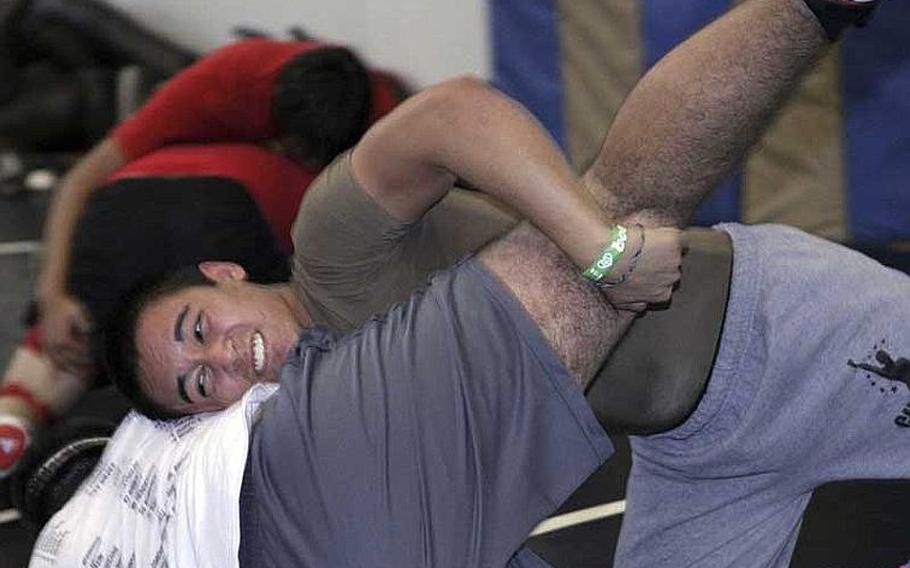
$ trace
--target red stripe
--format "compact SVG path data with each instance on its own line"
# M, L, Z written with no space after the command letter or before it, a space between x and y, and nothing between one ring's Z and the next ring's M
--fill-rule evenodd
M40 401L27 389L15 383L8 383L0 387L0 397L6 396L17 398L27 404L38 415L38 419L44 423L48 422L51 417L51 413L49 407Z
M43 339L38 325L32 325L27 331L22 343L24 347L36 353L43 354L44 350Z

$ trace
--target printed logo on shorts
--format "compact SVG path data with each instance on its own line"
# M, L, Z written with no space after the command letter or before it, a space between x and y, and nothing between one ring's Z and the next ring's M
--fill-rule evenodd
M859 362L849 359L847 363L850 367L864 372L863 377L870 381L870 386L877 388L882 395L894 395L900 391L899 384L903 384L910 389L910 359L903 357L894 357L886 348L886 343L884 339L876 344L863 360ZM894 418L895 424L901 427L910 427L910 401L904 407L899 415Z

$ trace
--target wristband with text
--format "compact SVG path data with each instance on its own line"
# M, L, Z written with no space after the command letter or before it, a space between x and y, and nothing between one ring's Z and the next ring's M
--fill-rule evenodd
M640 224L633 225L639 232L640 237L637 249L632 255L624 272L618 279L612 280L604 279L596 283L600 288L611 288L624 283L631 275L635 269L642 254L645 244L645 232L644 227Z
M592 263L587 270L583 271L583 276L597 283L603 280L610 272L613 267L620 259L625 251L628 240L628 229L622 225L614 225L611 231L610 241L606 245L598 256Z

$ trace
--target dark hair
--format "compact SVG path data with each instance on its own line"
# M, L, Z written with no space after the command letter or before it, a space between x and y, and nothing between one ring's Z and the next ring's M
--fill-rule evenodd
M161 420L179 418L182 414L171 410L154 401L142 388L140 377L137 331L138 320L147 306L165 297L191 287L215 285L195 266L189 266L168 274L149 277L141 281L124 296L119 307L105 323L100 335L100 347L106 373L120 392L132 402L137 410L149 418Z
M372 100L369 77L365 67L350 49L339 47L327 47L300 54L286 64L281 71L273 94L272 107L273 117L279 131L290 138L293 157L314 161L322 165L327 164L340 153L354 145L366 130Z
M133 290L139 282L208 260L230 261L244 266L251 281L265 283L287 281L290 275L288 257L279 249L271 228L242 183L231 179L211 177L170 177L146 176L116 180L95 192L78 222L71 247L72 253L67 284L69 291L85 304L97 328L102 328L128 291Z

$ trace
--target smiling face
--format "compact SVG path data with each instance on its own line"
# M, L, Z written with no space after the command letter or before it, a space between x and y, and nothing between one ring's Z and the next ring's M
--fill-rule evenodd
M223 409L239 399L255 383L277 381L279 371L287 355L296 344L302 325L296 315L286 288L247 283L242 267L227 263L207 263L200 269L215 282L215 286L193 286L158 299L144 308L137 322L136 337L139 358L138 364L142 389L157 403L175 412L192 413Z

